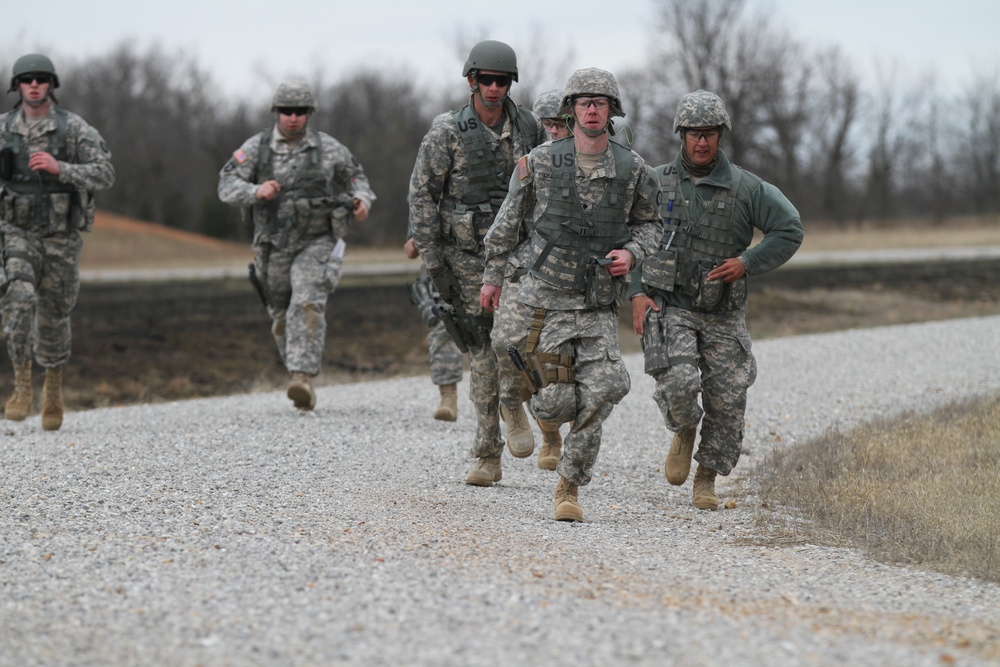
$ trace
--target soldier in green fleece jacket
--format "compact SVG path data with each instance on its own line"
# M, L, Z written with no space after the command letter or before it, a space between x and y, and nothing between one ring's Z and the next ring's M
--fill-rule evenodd
M674 121L674 131L681 134L682 148L674 162L657 168L661 186L664 234L659 250L632 272L630 294L635 332L642 336L646 372L656 380L654 398L674 436L665 464L665 474L670 484L681 485L687 480L693 455L698 464L693 487L693 505L700 509L718 509L719 500L715 490L716 474L728 475L739 460L743 439L747 389L755 382L757 369L745 320L747 276L764 273L783 265L800 247L804 234L798 211L777 188L731 162L719 147L724 131L731 130L730 118L719 96L700 89L681 98ZM760 243L750 248L755 228L764 233ZM697 452L693 448L700 423L701 436Z

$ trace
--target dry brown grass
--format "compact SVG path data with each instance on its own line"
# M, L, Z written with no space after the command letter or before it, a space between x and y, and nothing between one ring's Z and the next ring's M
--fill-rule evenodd
M869 249L913 248L1000 245L1000 216L967 216L953 218L946 221L934 221L904 219L880 224L869 222L858 225L840 226L829 224L811 224L808 220L804 222L806 232L802 248L805 252Z
M929 415L907 415L891 421L866 425L850 433L833 433L806 444L776 453L756 469L752 483L764 501L758 518L774 541L808 541L857 547L885 562L913 564L951 574L1000 582L1000 396L949 406Z

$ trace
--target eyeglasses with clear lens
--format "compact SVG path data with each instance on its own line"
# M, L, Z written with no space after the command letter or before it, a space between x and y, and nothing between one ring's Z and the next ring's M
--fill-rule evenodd
M17 78L17 83L22 84L29 85L35 82L41 85L51 83L52 79L50 75L47 74L31 73L19 75Z
M476 79L477 83L487 87L491 86L495 83L499 88L509 87L512 82L512 75L506 74L488 74L476 73Z
M283 115L290 116L308 116L310 109L309 107L279 107L278 112Z
M703 139L709 142L713 141L719 138L721 132L717 129L701 130L686 129L685 132L685 136L692 139L696 142L699 142Z
M586 110L592 105L598 110L604 110L610 107L610 100L606 97L577 97L574 101L575 107L579 110Z

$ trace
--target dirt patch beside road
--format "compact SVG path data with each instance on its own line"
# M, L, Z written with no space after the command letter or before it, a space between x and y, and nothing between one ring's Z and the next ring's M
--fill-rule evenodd
M270 322L247 281L238 279L120 284L84 284L73 318L74 335L73 356L64 375L68 410L282 389L288 378L279 362L269 331ZM1000 313L1000 260L903 265L788 268L752 280L748 325L755 339L806 333ZM327 346L319 385L427 374L425 328L408 298L401 276L380 284L342 286L329 300ZM622 312L621 342L625 351L639 351L637 339L631 332L628 312ZM42 374L35 368L35 411L40 403ZM0 372L11 367L4 351ZM0 385L4 397L9 388Z

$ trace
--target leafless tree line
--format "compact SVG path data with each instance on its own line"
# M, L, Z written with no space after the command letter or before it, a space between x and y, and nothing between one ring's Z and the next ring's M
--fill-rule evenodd
M930 77L914 86L900 84L887 72L875 90L866 90L852 61L837 48L814 50L762 16L748 14L744 0L659 0L656 33L659 46L632 70L617 73L626 112L638 138L634 147L652 166L672 160L680 145L671 128L676 103L684 93L701 88L714 91L726 102L734 127L722 144L731 159L781 188L811 224L842 225L907 216L939 221L953 215L1000 213L1000 72L984 73L957 95L943 95ZM217 201L217 171L244 140L273 121L266 101L221 100L211 75L192 60L154 48L142 52L126 41L102 56L60 67L59 101L98 128L111 146L118 175L115 187L99 194L99 206L115 212L219 237L245 240L250 237L237 212ZM385 74L372 68L331 84L318 70L311 81L321 104L313 125L343 141L362 162L379 199L368 222L351 231L355 243L377 245L401 243L406 231L408 181L419 143L436 113L463 105L467 89L458 70L473 40L456 38L455 84L439 91L418 90L413 77ZM568 54L553 57L538 34L519 54L520 80L511 94L529 108L534 96L568 78Z

